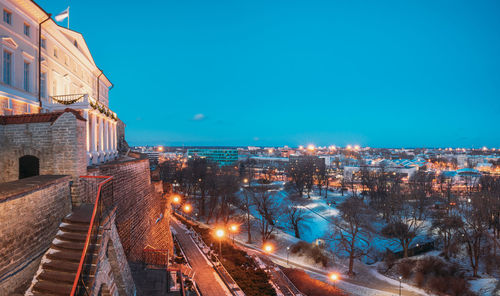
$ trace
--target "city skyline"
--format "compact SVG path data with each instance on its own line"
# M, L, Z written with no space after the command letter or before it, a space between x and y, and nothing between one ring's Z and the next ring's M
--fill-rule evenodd
M137 7L126 1L119 6L111 2L99 3L100 10L93 9L98 2L40 1L40 5L55 15L70 5L71 28L84 34L96 60L116 86L109 94L113 98L111 107L127 125L127 140L133 145L149 144L178 145L221 145L296 146L311 143L322 146L356 144L373 147L500 147L497 114L500 109L500 77L498 73L500 42L496 36L500 33L499 4L493 1L477 3L448 1L403 4L393 1L373 3L273 2L232 3L220 1L208 3L198 2L185 3L170 1L156 3L135 21L123 23L123 15L137 15ZM154 49L145 49L144 42L155 43ZM126 59L128 71L120 70ZM88 17L100 20L98 25ZM143 86L140 91L135 90L138 84ZM104 35L101 28L108 28Z

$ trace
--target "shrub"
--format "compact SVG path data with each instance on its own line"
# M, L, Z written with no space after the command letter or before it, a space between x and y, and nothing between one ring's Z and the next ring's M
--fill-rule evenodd
M399 262L397 267L398 269L399 274L405 279L407 279L411 276L414 264L413 260L409 259L404 259Z
M424 286L425 282L425 278L424 274L419 271L415 273L414 280L414 281L417 286L421 288Z
M320 264L324 267L326 267L329 265L330 261L329 257L328 257L320 246L319 246L302 241L300 241L293 245L292 246L290 251L294 254L303 255L307 257L309 257L314 260L315 263Z

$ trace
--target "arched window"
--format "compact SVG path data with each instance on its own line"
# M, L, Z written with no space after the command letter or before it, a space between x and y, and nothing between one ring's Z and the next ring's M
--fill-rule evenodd
M21 179L34 176L38 176L39 174L39 160L37 157L30 155L26 155L19 158L19 179Z

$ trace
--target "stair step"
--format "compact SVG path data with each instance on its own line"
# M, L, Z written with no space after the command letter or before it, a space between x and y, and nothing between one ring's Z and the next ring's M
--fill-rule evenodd
M85 244L84 242L78 242L64 241L60 241L56 243L52 243L51 249L52 248L60 250L67 249L71 250L78 251L82 252Z
M47 254L47 258L51 259L52 260L60 260L74 262L79 263L82 255L82 252L77 251L65 250L64 251L58 250L58 251Z
M87 234L81 233L71 233L66 232L56 235L57 239L64 241L79 242L83 242L83 244L86 240Z
M89 225L81 224L67 224L60 226L60 229L66 232L75 233L85 233L85 235L88 231Z
M76 272L78 268L79 263L77 262L72 262L60 260L52 260L52 261L44 263L42 267L44 269L48 270L52 270L66 272Z
M42 280L49 281L62 282L66 283L73 284L76 275L76 271L72 273L67 272L63 272L52 270L43 270L43 272L39 275L39 279Z
M57 282L47 281L41 280L43 281L38 281L33 288L34 291L37 292L43 293L43 295L51 294L54 295L67 295L71 294L72 284Z

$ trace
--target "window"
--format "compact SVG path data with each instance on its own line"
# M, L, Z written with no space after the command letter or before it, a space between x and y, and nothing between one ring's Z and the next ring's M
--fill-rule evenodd
M41 78L40 83L40 87L41 97L46 98L47 96L47 76L46 72L42 72L40 78Z
M46 49L46 39L42 37L40 45L42 48Z
M12 70L12 55L10 52L6 51L4 51L3 54L3 82L10 85L11 84Z
M3 21L8 24L12 24L12 13L10 11L4 10L3 11Z
M74 46L78 48L78 44L76 40L74 42Z
M56 48L54 48L53 56L57 58L58 58L58 53Z
M25 23L24 24L24 34L29 37L30 37L30 25L29 25Z
M24 64L24 78L23 89L28 92L30 89L29 90L30 84L30 63L29 63L25 61Z

